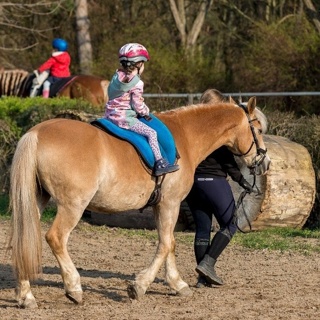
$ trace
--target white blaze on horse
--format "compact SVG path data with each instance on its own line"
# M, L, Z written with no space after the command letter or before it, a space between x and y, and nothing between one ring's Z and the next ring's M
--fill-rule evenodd
M69 235L79 221L85 209L109 213L141 208L145 206L156 185L156 179L142 163L134 147L127 142L118 139L89 124L78 121L63 119L53 119L41 123L29 130L19 141L12 163L11 174L11 204L12 214L11 245L14 271L17 277L16 297L20 307L31 308L38 306L32 293L29 281L38 277L41 272L41 242L40 219L41 213L51 196L57 204L57 214L45 237L60 266L62 278L67 297L75 303L82 303L82 291L80 276L69 255L67 248ZM213 151L223 145L228 146L231 151L241 155L247 166L257 174L265 174L269 168L270 160L267 154L262 134L266 124L266 119L256 107L256 100L254 96L249 101L245 110L230 103L206 104L192 105L157 114L170 130L174 138L180 157L178 161L181 170L166 175L162 182L160 202L153 206L156 221L159 240L155 255L150 265L140 272L128 289L129 297L138 299L142 297L155 278L161 266L165 263L165 276L167 284L180 295L191 295L192 291L180 275L176 266L174 229L178 218L181 201L186 197L192 186L195 169L199 163Z

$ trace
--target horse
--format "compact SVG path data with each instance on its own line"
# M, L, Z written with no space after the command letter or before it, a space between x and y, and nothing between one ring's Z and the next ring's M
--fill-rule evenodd
M79 75L76 75L62 79L51 85L50 92L50 97L67 97L73 99L83 99L95 106L102 106L108 101L107 88L109 84L109 81L97 76L91 75ZM30 92L33 80L35 76L34 74L30 74L26 71L21 69L7 70L2 69L0 72L0 96L16 96L24 98L29 97Z
M131 144L106 133L93 125L75 120L56 118L39 123L24 134L18 143L11 165L10 206L12 214L10 231L9 248L12 252L12 266L17 279L16 298L21 308L37 308L37 303L31 291L30 281L36 279L41 273L41 231L40 218L43 210L51 197L57 204L57 212L54 220L46 234L45 238L59 264L66 297L76 304L81 304L83 293L79 274L68 253L67 246L69 236L80 220L85 209L102 213L113 213L145 207L159 181L143 163L139 154ZM267 121L263 113L256 106L256 97L251 97L245 107L236 106L232 103L201 104L186 106L155 114L169 129L173 135L179 156L177 161L180 166L179 170L161 177L161 197L152 205L158 233L158 244L153 261L128 284L127 293L130 299L141 299L156 276L161 266L165 263L165 272L166 284L180 296L192 296L192 291L188 285L181 277L176 266L174 228L178 218L181 201L187 196L193 183L193 177L197 165L216 149L225 144L234 153L240 156L248 168L256 175L266 174L269 168L270 161L263 139Z

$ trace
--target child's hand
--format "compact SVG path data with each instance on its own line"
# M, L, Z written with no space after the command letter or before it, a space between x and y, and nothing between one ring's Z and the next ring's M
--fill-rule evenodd
M149 121L153 120L151 119L153 118L148 115L145 115L144 118L145 120Z

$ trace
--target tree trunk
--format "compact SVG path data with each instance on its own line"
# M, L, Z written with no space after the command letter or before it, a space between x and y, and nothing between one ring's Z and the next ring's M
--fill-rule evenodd
M183 47L188 55L191 56L193 52L202 27L204 23L206 15L210 8L212 4L212 0L201 1L198 11L191 27L188 29L187 22L187 16L185 8L185 0L177 0L177 4L175 0L169 0L170 8L176 24L176 26L180 34L182 48ZM187 30L191 30L188 32Z
M304 0L304 2L308 10L308 15L311 16L311 17L316 28L319 34L320 34L320 25L319 16L311 0Z
M87 0L75 0L76 16L77 35L78 47L79 56L80 72L83 74L91 74L92 62L92 51L91 40L89 30L90 22L88 16Z

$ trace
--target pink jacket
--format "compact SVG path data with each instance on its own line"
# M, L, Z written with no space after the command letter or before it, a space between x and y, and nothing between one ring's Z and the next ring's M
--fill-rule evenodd
M106 105L105 113L105 117L120 127L127 129L134 125L138 120L137 116L142 116L149 115L149 109L145 103L143 97L142 98L144 84L138 75L134 76L129 82L122 82L126 76L124 72L118 70L114 75L109 85L108 90L109 101Z

